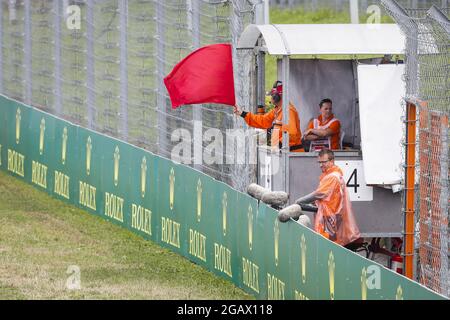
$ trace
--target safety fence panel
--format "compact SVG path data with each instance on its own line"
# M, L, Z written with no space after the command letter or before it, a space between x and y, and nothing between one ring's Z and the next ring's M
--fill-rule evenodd
M325 239L304 226L294 222L279 223L276 210L190 167L178 164L126 143L77 126L25 105L0 96L0 137L1 169L58 198L123 227L143 237L184 256L193 262L232 282L258 299L438 299L443 297L410 280Z
M441 111L430 110L426 107L422 107L420 111L420 135L419 139L420 151L419 204L420 240L419 255L421 263L421 282L428 287L434 290L439 291L447 287L449 281L447 277L448 271L447 261L448 249L447 229L448 223L448 214L441 209L446 207L447 203L445 203L449 197L448 192L448 166L446 161L442 161L447 157L448 151L448 115Z
M397 2L390 0L382 0L383 4L391 16L399 26L406 38L405 56L406 66L404 78L406 87L405 106L416 105L418 112L418 130L415 134L416 152L415 158L417 165L416 171L415 206L415 224L416 248L418 249L416 278L423 284L439 293L450 296L450 254L449 247L450 237L448 225L449 215L449 166L450 168L448 141L449 137L448 124L448 119L450 115L449 65L450 53L449 41L450 33L450 26L448 1L434 1L434 6L420 9L411 6L401 7ZM405 131L405 142L413 139L412 135L407 136ZM405 212L411 212L411 208L405 208ZM404 149L412 144L405 144Z
M237 126L239 122L228 107L207 104L173 110L163 80L177 63L197 48L218 43L231 43L235 49L239 37L245 27L255 21L255 7L263 5L245 0L221 1L189 0L90 0L80 1L58 0L35 1L31 0L0 0L0 93L100 133L123 140L162 156L169 157L176 143L171 140L172 134L182 128L192 135L195 127L202 133L194 141L203 154L208 152L207 145L200 137L209 129L219 129L222 133ZM246 184L250 179L251 171L230 172L230 167L221 163L207 164L203 162L195 167L233 186ZM248 64L233 48L236 83L248 83ZM236 96L241 105L251 105L253 100L241 85L236 85ZM193 166L193 158L185 161Z

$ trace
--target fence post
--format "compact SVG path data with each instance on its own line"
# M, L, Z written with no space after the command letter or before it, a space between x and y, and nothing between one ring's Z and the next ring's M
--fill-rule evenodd
M24 0L24 8L25 12L24 19L25 28L24 32L25 34L24 38L24 42L25 74L25 98L24 100L26 104L31 105L32 101L32 44L31 31L32 33L31 24L31 0Z
M55 90L55 104L54 108L57 115L61 115L62 111L62 101L61 78L62 77L61 70L61 21L60 17L62 12L65 12L66 6L61 8L61 4L60 0L53 0L54 22L55 33L54 36L54 45L55 67L55 76L54 80Z
M350 9L351 23L354 24L359 24L359 13L358 0L350 0Z
M94 10L92 6L96 3L93 1L86 1L86 17L87 53L87 68L86 72L87 76L87 98L88 128L92 129L94 128L93 117L93 113L95 101L95 86L95 74L94 51Z
M203 133L202 110L202 105L200 104L198 105L193 105L193 136L194 158L194 168L202 172ZM200 0L186 0L187 8L187 20L188 28L191 32L192 36L192 43L194 51L200 47Z
M163 156L164 148L167 144L167 134L166 111L167 108L166 103L165 91L163 83L164 74L165 48L164 40L165 36L165 29L164 25L165 21L165 8L161 0L156 3L156 16L157 46L157 52L156 56L157 62L156 64L157 68L156 78L157 86L157 96L156 103L157 101L156 109L158 113L158 154Z
M127 0L120 0L119 3L120 25L120 97L121 113L122 131L121 136L124 141L128 141L128 74L127 63L128 59L127 52L127 36L128 2Z

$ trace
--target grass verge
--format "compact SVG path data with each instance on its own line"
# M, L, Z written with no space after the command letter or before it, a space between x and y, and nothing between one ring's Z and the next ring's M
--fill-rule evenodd
M170 251L145 240L129 231L112 224L72 206L55 199L31 186L0 171L0 299L253 299L230 282L224 280ZM73 271L68 273L70 266L77 266L80 271L80 289L70 290L65 285L76 277Z

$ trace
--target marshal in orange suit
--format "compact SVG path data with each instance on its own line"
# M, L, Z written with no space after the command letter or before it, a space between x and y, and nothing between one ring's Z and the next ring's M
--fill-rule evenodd
M235 105L234 108L234 113L242 117L250 127L265 129L272 129L271 142L271 147L281 147L282 143L282 132L288 132L289 136L289 144L291 152L304 152L302 144L302 136L300 128L300 120L296 109L292 103L289 103L289 124L283 124L282 119L282 103L283 101L282 96L283 90L281 81L276 81L271 92L272 103L276 106L269 112L262 115L255 114L243 111L239 106Z

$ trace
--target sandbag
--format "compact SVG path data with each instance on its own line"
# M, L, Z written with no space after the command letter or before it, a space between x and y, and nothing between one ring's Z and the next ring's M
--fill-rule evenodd
M290 218L296 220L303 215L301 207L297 204L293 204L279 211L278 216L279 221L282 222L286 222L290 220Z

